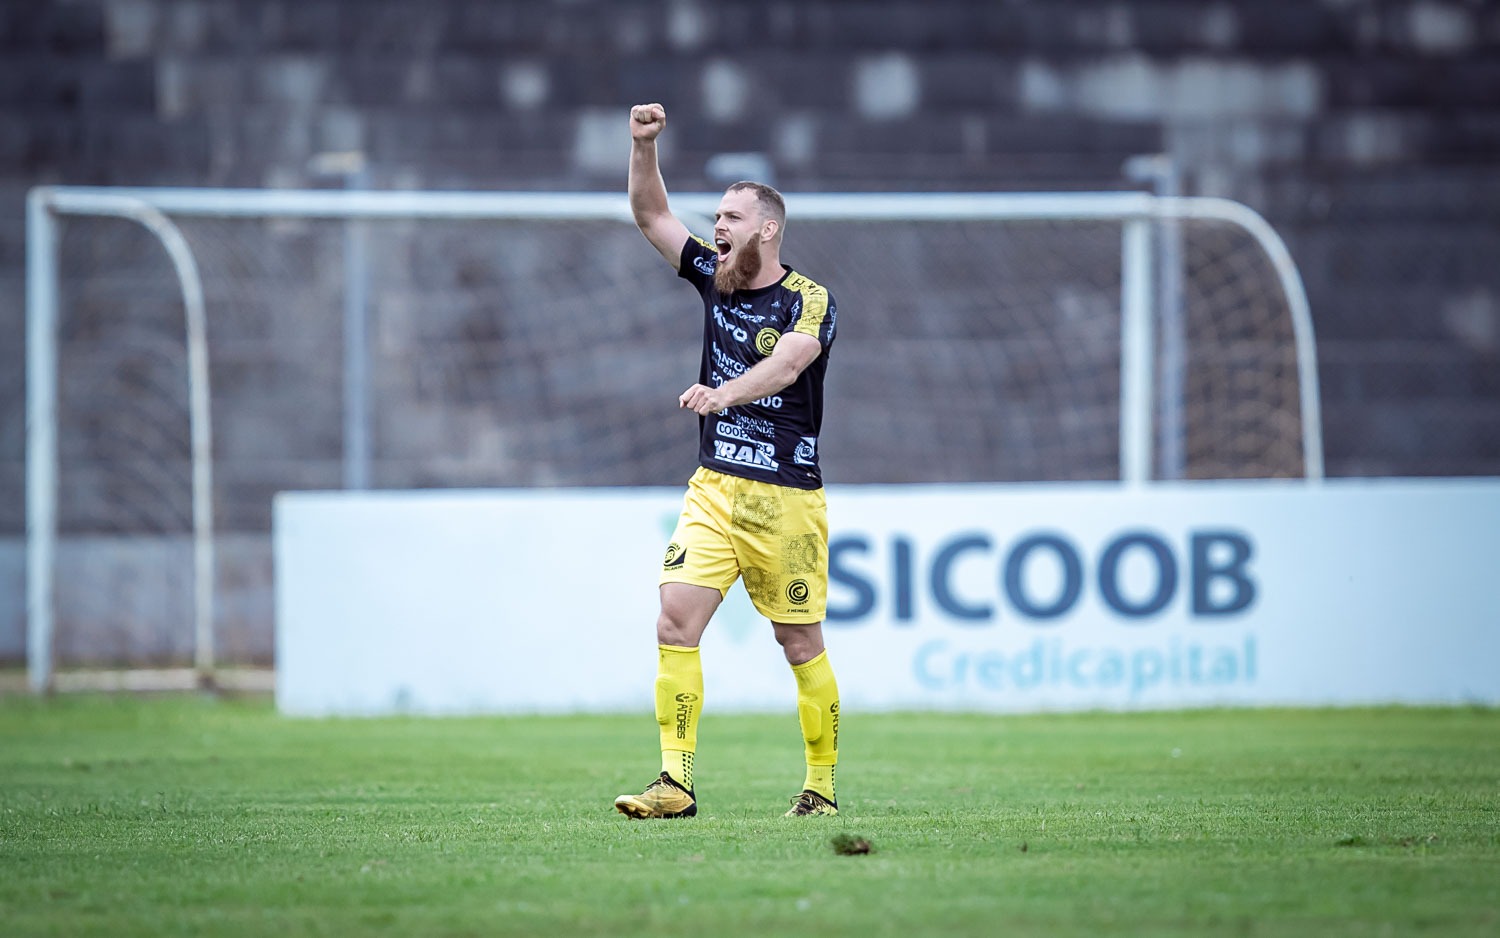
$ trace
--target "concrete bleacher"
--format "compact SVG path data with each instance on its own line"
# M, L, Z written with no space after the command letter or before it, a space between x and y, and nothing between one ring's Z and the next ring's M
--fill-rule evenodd
M1128 189L1122 166L1131 155L1165 151L1177 160L1188 192L1239 198L1265 214L1287 240L1310 293L1319 342L1328 471L1332 475L1500 475L1500 65L1500 6L1454 0L1393 0L1384 4L1142 1L1129 3L803 0L767 3L423 0L43 0L0 4L0 297L0 430L0 539L19 539L24 529L23 195L34 184L318 187L334 184L310 167L318 152L362 150L375 188L622 190L623 109L642 99L669 102L673 129L664 150L671 187L683 191L719 187L706 167L716 153L762 153L786 191ZM245 340L221 353L233 365L216 394L261 393L232 370L283 369L288 397L316 370L270 360ZM233 531L264 532L270 484L230 458L221 470L254 504L224 506ZM306 464L292 474L313 484L334 483L335 441L310 430ZM19 650L21 591L0 589L0 660ZM425 484L464 484L485 474L460 460L413 477ZM226 428L225 453L254 450L254 421ZM18 552L0 550L0 579L17 582Z

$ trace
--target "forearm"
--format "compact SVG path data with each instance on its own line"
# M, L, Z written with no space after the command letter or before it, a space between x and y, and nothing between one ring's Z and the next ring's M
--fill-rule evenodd
M696 383L679 397L679 405L702 416L736 406L760 400L775 394L790 385L820 355L821 347L815 338L790 331L782 336L774 353L756 364L739 376L713 389Z
M644 229L656 219L670 212L666 187L660 171L655 140L634 139L632 145L628 175L628 198L636 223Z
M723 400L722 407L732 407L758 400L775 394L790 385L797 377L801 370L798 364L788 359L773 356L762 360L741 375L723 384L718 390Z

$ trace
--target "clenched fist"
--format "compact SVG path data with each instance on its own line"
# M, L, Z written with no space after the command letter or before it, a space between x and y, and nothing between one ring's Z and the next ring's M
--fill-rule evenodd
M651 141L655 139L665 127L666 117L664 107L658 103L652 103L631 107L631 134L633 140Z
M694 384L679 396L679 408L693 411L700 416L707 416L725 409L729 406L729 399L722 389L710 388L701 384Z

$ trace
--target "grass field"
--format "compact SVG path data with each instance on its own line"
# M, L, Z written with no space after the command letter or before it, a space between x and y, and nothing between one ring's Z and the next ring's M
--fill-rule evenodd
M997 717L962 715L845 715L838 818L790 821L779 816L802 778L795 717L704 716L698 765L699 818L635 823L612 812L614 795L639 788L656 772L654 723L649 716L476 719L295 720L278 717L266 699L0 697L0 935L651 935L655 936L834 935L1492 935L1500 932L1500 710L1226 711ZM830 844L839 833L867 838L874 853L840 856Z

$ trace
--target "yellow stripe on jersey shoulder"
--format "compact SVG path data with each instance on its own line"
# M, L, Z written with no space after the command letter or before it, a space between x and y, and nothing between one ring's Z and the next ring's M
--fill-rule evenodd
M826 294L826 289L806 276L790 270L780 283L787 289L796 292L817 292Z
M690 238L703 247L716 252L716 248L713 244L698 236L690 232Z
M817 338L824 325L828 309L828 296L826 288L807 277L795 272L790 272L781 282L783 287L802 296L802 314L794 330Z

